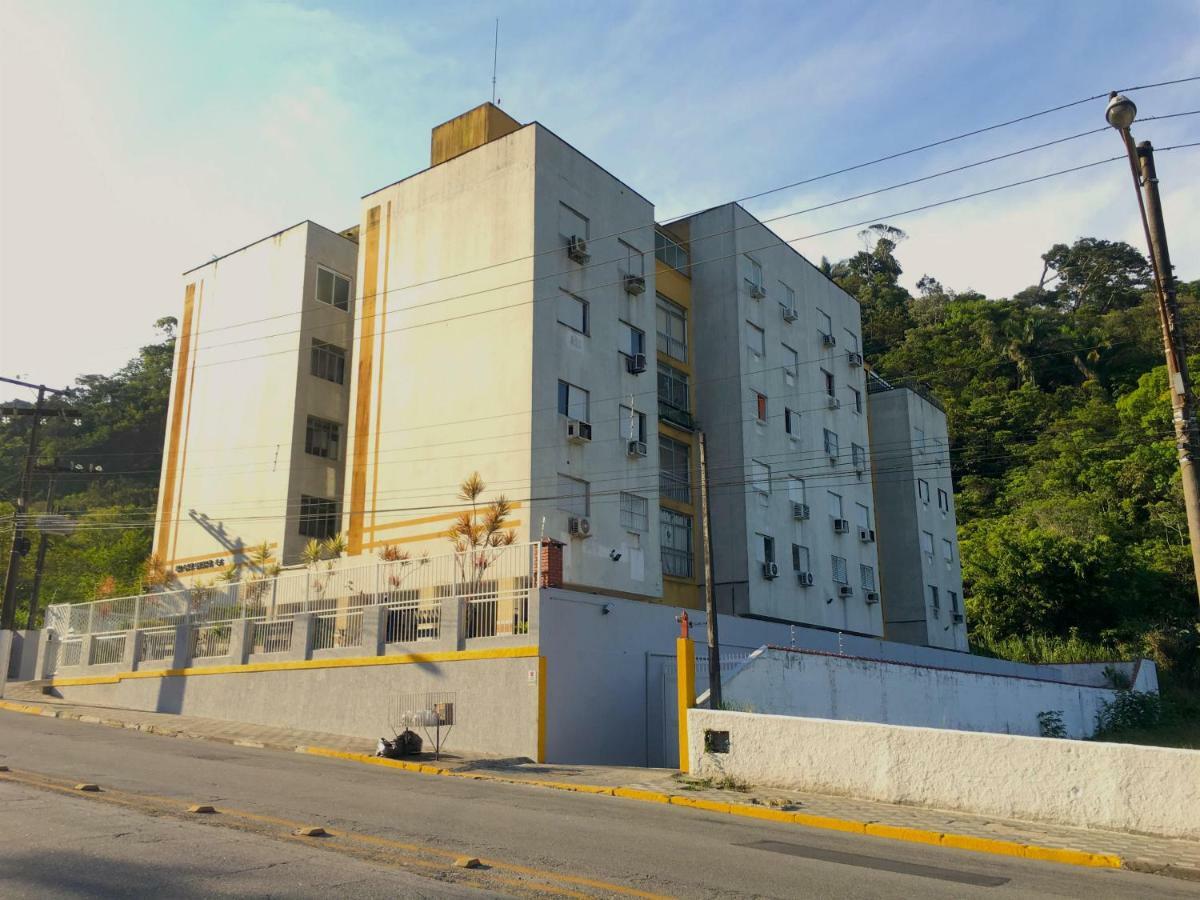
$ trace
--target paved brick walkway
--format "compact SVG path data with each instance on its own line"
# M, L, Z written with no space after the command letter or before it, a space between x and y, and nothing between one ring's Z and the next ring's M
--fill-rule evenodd
M833 818L1035 845L1117 855L1131 868L1200 881L1200 843L975 815L849 798L749 786L746 790L721 789L681 776L673 770L609 766L537 764L524 759L461 758L451 755L437 763L442 768L491 774L508 780L617 787L726 803L749 804ZM25 704L28 712L163 735L290 751L306 747L321 747L350 753L373 754L375 741L361 738L189 716L80 705L41 695L37 688L9 684L0 713Z

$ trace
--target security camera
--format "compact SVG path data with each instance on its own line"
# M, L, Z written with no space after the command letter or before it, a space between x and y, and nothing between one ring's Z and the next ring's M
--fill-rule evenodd
M614 548L610 552L609 556L612 561L616 562L620 560L623 554L618 550Z

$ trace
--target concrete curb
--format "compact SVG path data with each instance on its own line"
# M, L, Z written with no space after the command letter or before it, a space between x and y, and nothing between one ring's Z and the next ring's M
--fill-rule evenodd
M272 749L389 768L415 773L537 787L568 792L602 795L821 829L867 835L892 840L1086 867L1123 868L1200 881L1200 874L1181 867L1148 867L1135 860L1127 860L1117 854L1099 853L854 820L814 815L733 802L716 801L649 790L509 777L483 772L454 770L430 764L382 758L366 754L321 747L278 744L187 732L181 729L160 728L149 723L128 722L0 699L0 710L56 718L69 719L169 736L185 737L262 749Z

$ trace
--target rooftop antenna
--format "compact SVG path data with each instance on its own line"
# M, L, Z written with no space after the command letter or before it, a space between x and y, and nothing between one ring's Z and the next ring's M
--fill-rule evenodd
M492 103L496 104L497 100L496 95L496 75L497 71L498 49L499 17L497 17L495 21L494 53L493 60L492 93Z

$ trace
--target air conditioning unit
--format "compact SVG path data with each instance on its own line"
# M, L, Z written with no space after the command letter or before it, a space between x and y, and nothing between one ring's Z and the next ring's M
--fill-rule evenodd
M861 353L854 351L847 351L847 357L849 365L856 367L861 367L863 364L863 357Z
M592 428L590 423L577 420L568 420L567 425L567 436L569 441L576 443L583 443L590 442L592 438Z
M788 307L781 307L783 320L786 322L791 323L796 321L798 317L798 310L794 307Z
M765 562L762 569L763 577L767 579L774 579L779 577L779 568L776 562Z
M585 263L589 261L590 257L586 239L577 235L573 235L568 239L567 250L569 258L580 263Z
M646 281L644 276L629 274L624 275L624 288L626 292L632 295L640 295L644 293L646 288Z
M835 518L833 521L833 529L835 533L842 534L847 534L850 530L850 525L849 521L843 518Z
M961 624L965 621L963 613L954 613L953 616L953 622L956 624Z
M647 367L647 361L645 353L637 353L626 356L626 363L627 371L632 374L639 374L645 372Z
M867 604L876 604L880 602L880 595L876 592L872 591L865 594L865 600Z
M646 442L638 440L632 440L628 442L627 452L630 457L646 457L648 453Z
M568 530L571 536L575 537L584 538L591 536L592 530L592 526L590 520L586 517L581 516L577 517L570 517L568 521Z
M752 284L750 286L750 297L754 299L764 299L767 295L764 285Z
M839 587L839 596L843 598L853 596L853 588L848 585L843 585Z
M814 586L815 580L813 573L808 571L798 571L797 576L798 582L800 586L809 587Z
M808 504L794 501L791 502L792 518L795 520L806 520L810 518L810 508Z
M875 533L873 529L865 528L859 528L859 534L860 540L864 543L871 543L875 542Z
M836 347L836 337L832 334L824 333L821 335L823 347Z
M828 405L829 409L833 410L837 410L841 408L841 402L839 398L835 397L828 397Z

